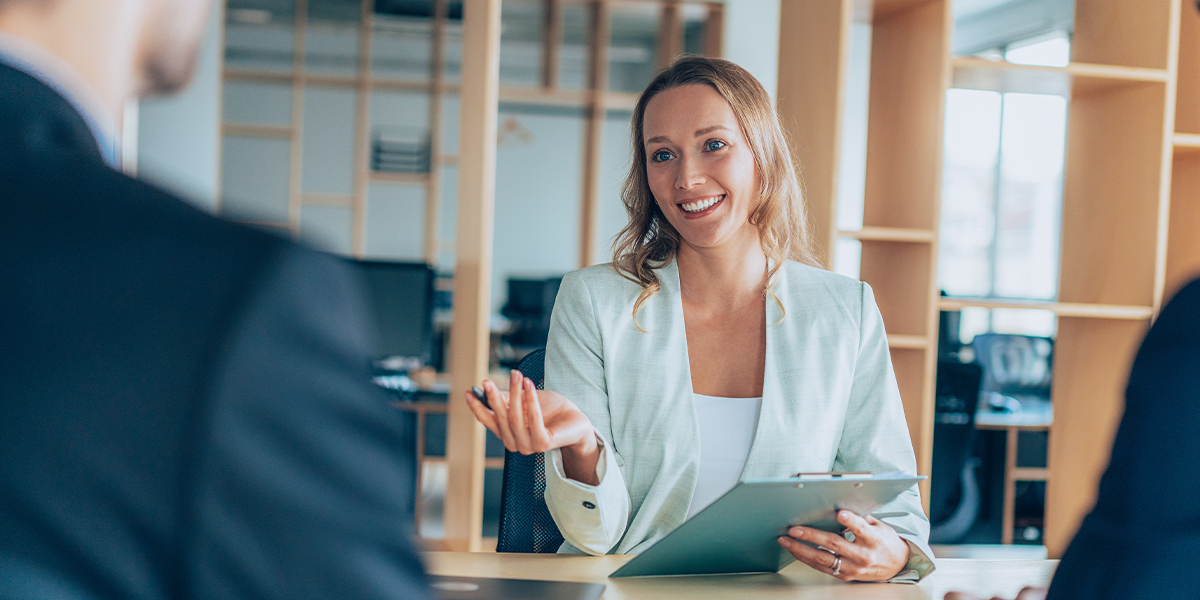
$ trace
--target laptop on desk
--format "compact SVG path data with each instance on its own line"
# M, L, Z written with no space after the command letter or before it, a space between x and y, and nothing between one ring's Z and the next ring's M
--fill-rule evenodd
M530 580L434 576L430 576L431 585L434 591L434 597L441 600L598 600L605 589L605 584Z

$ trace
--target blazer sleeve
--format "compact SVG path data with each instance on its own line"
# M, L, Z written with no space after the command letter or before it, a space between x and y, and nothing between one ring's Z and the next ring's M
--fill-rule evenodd
M545 499L551 515L567 543L579 550L592 555L606 554L619 542L626 530L631 502L622 472L623 462L613 447L601 335L592 297L584 280L578 273L570 273L563 279L552 314L546 354L546 388L557 392L575 403L590 419L604 452L596 470L600 483L594 487L568 478L565 474L560 450L549 451L544 464L546 480Z
M333 597L350 599L427 598L426 580L412 540L413 453L404 442L401 417L369 379L365 308L358 282L343 263L327 256L288 245L279 248L230 320L215 355L204 414L198 415L193 474L185 497L189 506L184 544L188 596L210 598L268 598Z
M898 471L916 474L916 461L907 426L903 407L890 358L889 348L882 318L869 285L861 283L861 307L858 354L854 370L846 419L834 465L834 470L883 472ZM934 571L933 554L928 545L929 523L921 504L918 488L914 485L891 502L879 508L873 515L893 528L910 546L911 556L908 566L892 582L914 582Z

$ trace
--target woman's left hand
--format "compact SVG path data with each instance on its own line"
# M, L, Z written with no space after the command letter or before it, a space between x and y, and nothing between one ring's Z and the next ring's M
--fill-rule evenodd
M890 527L872 516L861 517L849 511L843 510L838 512L837 519L853 536L853 542L849 541L843 535L796 525L788 530L788 535L778 538L780 545L789 550L796 559L815 569L847 581L886 581L896 576L908 563L910 552L908 544ZM800 540L820 546L822 550L796 540Z

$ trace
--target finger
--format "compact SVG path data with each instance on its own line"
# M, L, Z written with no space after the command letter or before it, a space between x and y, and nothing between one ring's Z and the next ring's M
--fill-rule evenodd
M510 371L509 408L509 425L516 441L520 452L527 455L532 453L529 435L526 422L526 405L528 400L522 386L523 378L519 371L514 370Z
M494 382L485 379L483 386L493 412L499 433L498 435L508 451L515 452L519 450L509 425L508 414L509 406L508 399L503 397Z
M498 429L495 418L490 410L470 392L465 392L466 402L479 422L485 426L491 432L499 437Z
M945 594L944 600L980 600L979 598L971 594L963 592L952 591Z
M877 529L864 518L848 510L840 510L837 514L837 521L853 533L855 538L864 538L864 540L872 541L878 537Z
M527 418L530 440L532 448L535 452L544 452L551 449L551 443L550 434L545 425L540 406L540 400L532 380L525 378L524 383L527 399Z
M1018 594L1016 600L1045 600L1048 593L1048 588L1042 587L1024 587Z
M803 526L792 526L787 533L794 538L806 541L819 546L831 552L858 560L862 558L863 549L849 542L841 535Z
M847 580L851 578L850 570L853 570L843 556L838 575L833 574L832 568L837 556L830 552L811 547L787 536L780 536L777 541L799 561L817 570L840 579Z

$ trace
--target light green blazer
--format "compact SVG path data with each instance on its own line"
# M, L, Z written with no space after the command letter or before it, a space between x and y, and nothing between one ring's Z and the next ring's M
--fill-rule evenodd
M590 419L605 447L596 487L565 478L560 451L547 453L545 499L566 542L560 552L639 553L680 525L686 518L698 475L700 450L677 267L673 262L656 271L662 289L641 305L636 328L631 313L641 288L605 264L569 273L563 280L553 312L546 354L545 387L573 400ZM778 272L774 290L785 311L767 299L765 372L760 418L742 479L784 478L800 472L857 471L916 473L915 459L891 362L884 325L869 285L846 277L788 260ZM874 514L896 530L912 549L909 578L922 577L934 569L927 541L929 526L915 486Z

